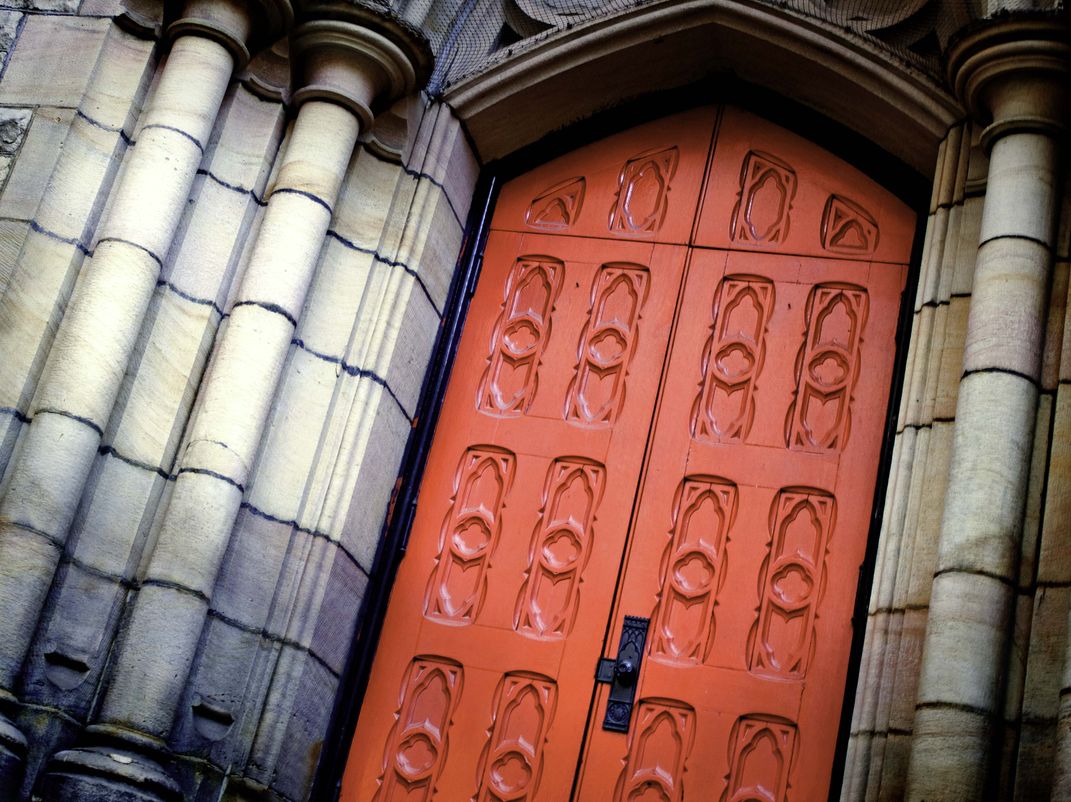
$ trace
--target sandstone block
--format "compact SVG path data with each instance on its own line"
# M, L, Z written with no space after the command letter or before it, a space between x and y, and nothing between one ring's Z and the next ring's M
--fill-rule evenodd
M79 17L41 15L28 15L7 64L0 86L0 104L56 106L71 108L78 106L84 92L108 28L112 24L110 20Z

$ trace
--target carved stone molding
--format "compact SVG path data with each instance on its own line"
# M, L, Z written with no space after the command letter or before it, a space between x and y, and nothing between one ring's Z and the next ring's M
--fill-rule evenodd
M430 73L433 60L427 39L417 30L385 11L358 5L340 5L315 3L302 8L303 23L294 31L290 45L295 105L313 99L329 100L350 109L359 119L363 130L371 128L375 113L423 85Z
M290 0L187 0L179 17L168 26L167 35L172 39L185 35L196 35L219 42L231 52L239 69L250 61L250 53L259 49L262 45L275 40L290 27L293 21L293 11Z
M443 97L465 123L483 160L502 157L571 122L620 102L729 73L753 85L770 86L856 131L926 175L932 169L940 139L962 113L959 105L937 81L876 48L860 48L857 34L763 4L710 0L661 0L612 15L588 19L535 41L522 51L448 87Z
M1071 90L1071 28L1065 21L1050 17L1013 18L990 23L967 33L953 43L948 56L949 79L958 97L978 119L988 123L981 136L983 146L988 150L996 139L1012 133L1030 131L1044 133L1053 137L1067 137Z

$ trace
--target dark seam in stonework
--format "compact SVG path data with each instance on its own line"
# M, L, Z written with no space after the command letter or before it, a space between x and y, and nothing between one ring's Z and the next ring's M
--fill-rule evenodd
M1050 725L1055 723L1059 720L1059 716L1039 716L1035 715L1025 716L1025 715L1019 720L1019 724L1032 726L1041 725Z
M259 628L239 621L215 609L210 609L207 615L221 621L228 625L247 633L257 635L270 642L284 645L303 653L307 653L336 678L340 677L339 673L334 669L310 647L303 646L298 642L284 636L277 635L270 632L265 628Z
M16 520L10 522L16 528L21 529L43 539L59 551L62 552L64 548L64 543L56 536L35 527L25 522Z
M459 225L463 226L464 222L455 207L444 184L429 174L410 167L406 164L392 161L369 149L364 146L363 151L377 160L383 163L395 165L399 167L408 176L427 181L441 190L449 208L453 216Z
M927 301L922 304L915 310L917 314L924 308L933 308L935 309L940 307L949 305L950 301L948 300L942 300L938 301Z
M897 728L888 728L886 729L868 729L854 730L849 734L853 737L867 735L875 737L879 737L891 735L908 736L912 734L912 730Z
M217 184L224 188L235 192L241 194L249 195L256 204L262 207L268 205L255 192L254 190L230 183L220 178L210 171L199 167L197 174L205 176L211 179Z
M915 710L934 709L939 709L956 710L960 712L964 712L983 717L989 717L994 714L981 708L955 702L933 701L916 703Z
M105 237L98 240L96 244L98 250L100 245L107 242L116 242L128 245L146 253L156 262L161 269L163 268L163 263L162 259L146 247L132 241L116 237Z
M272 192L270 197L274 197L277 194L294 194L310 200L321 206L333 215L333 209L325 200L317 196L312 193L294 188L283 187L276 189Z
M71 245L75 247L86 256L92 255L90 249L77 239L64 237L42 226L35 220L30 220L30 229L56 241Z
M218 479L237 488L240 492L244 493L245 489L243 485L234 479L225 475L209 469L193 467L182 467L176 473L176 479L179 475L186 474L192 474L203 475Z
M867 614L872 616L880 614L891 615L900 614L901 616L904 612L904 608L900 607L879 607Z
M996 367L987 367L966 371L962 374L961 381L969 376L977 374L993 373L997 373L1014 376L1025 380L1035 387L1038 387L1038 381L1028 375L1012 369Z
M123 455L110 445L103 445L98 448L99 455L111 456L126 464L146 471L155 473L165 480L171 480L173 477L161 467L152 465Z
M0 406L0 413L6 414L16 418L21 423L26 424L30 423L31 418L26 415L16 408L4 406Z
M78 108L75 113L79 117L91 125L106 132L118 134L127 145L131 145L133 141L126 133L122 127L109 126L91 117Z
M142 133L146 130L157 128L171 131L177 133L191 141L199 150L203 155L204 151L204 147L198 139L192 135L176 127L159 123L144 125L140 130Z
M943 575L957 573L985 577L998 582L1010 588L1015 589L1017 584L1014 580L983 570L960 567L951 567L936 571L933 575L934 579Z
M414 269L402 262L384 257L375 250L360 246L330 228L326 234L346 247L355 251L373 256L375 260L392 267L398 267L402 269L408 274L413 277L428 301L436 312L438 317L442 318L442 312L439 308L419 273Z
M913 423L906 424L896 432L897 435L901 434L908 429L913 429L917 431L920 431L924 429L932 429L934 424L945 423L954 423L956 418L948 417L935 417L930 422L921 424Z
M412 416L407 410L384 378L372 371L348 364L340 358L314 350L308 346L299 338L291 338L291 344L319 359L339 366L348 375L360 378L368 378L385 389L410 423L412 423Z
M243 501L240 507L256 517L272 522L288 526L295 530L317 538L321 538L337 546L340 551L347 556L358 570L366 574L365 570L357 559L341 541L334 539L324 532L299 525L295 520L279 518L258 508L247 501Z
M47 715L51 715L65 720L80 727L87 726L88 720L78 719L62 709L51 706L24 700L20 700L19 704L20 708L27 710L43 711Z
M1035 586L1039 589L1046 589L1053 588L1051 589L1071 588L1071 580L1038 580Z
M243 300L233 304L231 308L231 315L233 315L234 310L240 307L247 306L254 306L284 317L295 329L298 321L284 308L274 303L251 300Z
M35 416L41 414L52 414L71 419L83 424L87 426L96 432L98 436L103 437L103 432L102 428L91 420L82 416L62 410L54 408L40 408L35 411Z
M171 282L166 280L161 279L156 282L156 287L164 287L183 299L202 306L211 306L218 314L223 315L223 310L213 300L199 297L190 294L180 289Z
M968 299L972 297L972 292L954 292L950 294L950 299Z
M286 645L301 650L306 650L298 642L284 636L271 633L265 628L247 624L226 614L216 608L209 608L208 616L215 618L232 627L248 633L257 635L269 641Z
M88 14L80 14L77 12L67 12L55 10L39 10L35 9L28 11L25 5L18 6L6 3L0 4L0 10L9 10L21 12L27 16L42 17L58 17L80 19L102 19L113 20L114 16L110 15Z
M1003 239L1012 239L1030 242L1040 246L1046 250L1052 252L1053 246L1043 241L1031 236L1020 234L1008 233L998 234L980 242L978 248L980 249L988 243Z
M111 581L121 586L132 589L137 587L137 583L132 580L119 575L101 569L88 564L72 555L66 558L65 562L97 577Z
M173 581L153 578L149 578L141 581L141 587L156 586L177 591L197 598L203 601L207 604L209 600L208 596L202 592Z

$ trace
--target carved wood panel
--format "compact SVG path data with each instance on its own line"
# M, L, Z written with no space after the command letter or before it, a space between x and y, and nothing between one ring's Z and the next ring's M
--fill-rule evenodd
M576 374L570 387L565 407L565 419L572 423L591 426L607 426L614 422L624 400L629 364L637 346L640 316L648 291L648 271L642 265L606 264L601 267L592 286L588 322L578 345Z
M685 703L670 699L644 699L638 703L633 727L630 733L627 757L615 789L614 802L644 802L648 800L679 802L684 798L684 777L695 734L695 710Z
M504 302L492 336L490 353L480 385L477 404L481 411L504 416L520 415L527 411L536 393L540 360L551 334L551 313L561 288L565 267L560 260L544 256L526 256L517 260L506 281Z
M391 802L417 800L424 802L432 798L437 777L448 755L448 733L452 716L461 696L463 668L454 661L437 657L419 657L414 659L404 680L394 726L388 738L383 755L383 768L374 802Z
M514 623L516 631L533 638L563 638L569 634L577 611L583 573L594 546L593 521L603 493L606 473L603 465L578 458L563 458L553 461L547 477L539 522L533 535L528 566L517 604Z
M478 446L466 450L457 469L453 502L441 529L438 558L428 583L425 601L425 615L429 618L453 624L468 624L474 620L483 601L487 568L497 543L502 523L502 507L513 480L517 456L507 450L493 446Z
M725 577L725 552L736 510L738 488L731 482L719 477L685 477L674 498L672 537L662 557L659 597L652 620L652 631L648 640L650 655L656 659L683 664L696 663L704 659L713 643L717 594Z
M510 672L504 676L496 692L493 709L494 713L487 743L480 761L478 802L530 802L538 792L543 765L543 748L554 716L557 690L556 683L547 676L523 672Z
M745 439L753 421L757 383L765 359L765 337L775 298L773 283L760 277L733 276L722 279L715 296L712 328L702 360L700 388L691 416L691 433L698 439L719 442L737 442Z
M795 372L797 385L796 394L787 416L787 440L790 448L833 450L843 448L850 434L852 392L858 378L861 366L861 344L868 311L868 295L862 287L848 284L824 283L815 286L809 295L806 308L806 335L797 357Z
M792 722L773 716L753 715L740 718L734 726L730 741L730 768L722 802L787 802L789 780L796 749L797 728Z
M814 625L824 587L826 554L830 544L835 518L835 501L827 492L806 488L790 488L779 491L770 513L771 535L769 554L762 568L760 582L761 593L758 615L749 639L749 667L754 673L801 680L805 675L814 645Z

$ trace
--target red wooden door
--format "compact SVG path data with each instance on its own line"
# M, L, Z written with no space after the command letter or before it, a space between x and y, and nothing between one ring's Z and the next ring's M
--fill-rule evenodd
M423 483L408 553L400 568L345 777L345 800L428 800L820 800L827 793L848 658L856 576L865 545L914 215L886 192L817 147L740 110L706 108L652 122L572 153L509 183L502 194ZM628 736L601 729L608 687L593 685L597 658L614 656L624 615L652 618Z

